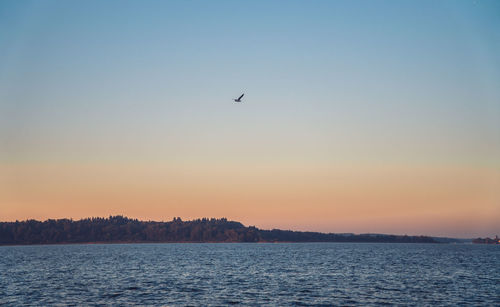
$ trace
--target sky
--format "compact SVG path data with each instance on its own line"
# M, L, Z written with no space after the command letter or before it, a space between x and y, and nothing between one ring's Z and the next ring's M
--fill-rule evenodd
M0 1L0 221L121 215L147 220L191 219L205 217L223 217L265 229L273 228L329 232L382 233L469 237L500 235L500 25L500 1L84 1L8 1ZM244 93L243 104L231 101Z

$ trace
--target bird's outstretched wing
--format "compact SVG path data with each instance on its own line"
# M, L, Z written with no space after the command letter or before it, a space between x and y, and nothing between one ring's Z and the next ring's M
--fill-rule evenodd
M239 100L244 96L244 92L238 99Z

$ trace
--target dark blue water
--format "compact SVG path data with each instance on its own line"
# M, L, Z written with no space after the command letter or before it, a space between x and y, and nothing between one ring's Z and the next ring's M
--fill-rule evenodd
M131 244L69 245L0 247L0 304L13 305L96 305L100 304L125 305L223 305L233 304L256 305L372 305L392 303L410 305L500 305L500 246L469 245L322 243L300 244Z

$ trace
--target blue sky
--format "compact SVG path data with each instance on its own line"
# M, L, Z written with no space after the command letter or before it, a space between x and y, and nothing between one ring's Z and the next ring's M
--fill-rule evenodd
M131 133L151 122L163 127L163 122L178 121L187 111L194 121L204 121L208 115L235 127L225 102L242 92L246 92L246 100L253 101L239 120L244 126L260 120L270 126L272 121L290 127L296 119L305 125L323 122L328 133L344 128L361 137L365 132L385 130L395 134L441 134L451 142L469 141L476 145L478 136L498 149L499 84L500 74L499 3L483 1L378 1L248 2L217 1L212 3L192 1L163 2L149 1L142 3L124 1L67 3L55 1L38 2L8 1L1 5L0 74L4 108L7 101L8 124L31 129L23 122L11 123L16 114L25 119L30 118L43 129L70 128L78 135L92 119L97 130L112 133L112 123Z

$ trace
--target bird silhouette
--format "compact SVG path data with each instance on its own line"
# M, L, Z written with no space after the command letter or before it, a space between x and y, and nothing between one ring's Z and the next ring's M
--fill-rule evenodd
M241 102L241 98L244 96L244 92L241 96L236 99L233 99L235 103L236 102Z

